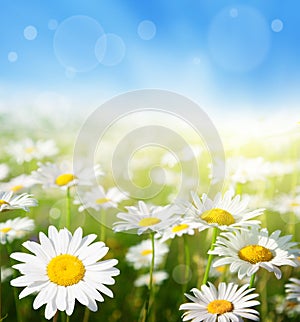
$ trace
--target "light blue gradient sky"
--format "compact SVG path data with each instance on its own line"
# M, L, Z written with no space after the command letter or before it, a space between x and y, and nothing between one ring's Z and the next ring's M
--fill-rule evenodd
M92 0L83 1L73 0L57 1L21 0L2 0L1 4L0 35L0 109L19 107L29 107L47 92L69 101L73 108L96 107L110 97L133 89L152 88L168 89L187 96L199 103L205 110L230 111L255 109L260 112L291 108L297 108L300 96L300 27L299 18L300 2L296 0L266 0L246 1L210 0L176 1ZM25 28L32 25L37 31L37 37Z

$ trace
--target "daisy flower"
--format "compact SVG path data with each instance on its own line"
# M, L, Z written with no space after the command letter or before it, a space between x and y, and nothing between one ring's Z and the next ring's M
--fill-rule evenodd
M79 185L88 186L93 184L94 179L98 176L102 174L99 165L95 165L94 169L90 169L84 168L75 173L71 164L67 162L63 162L59 165L47 162L46 164L38 163L39 169L32 173L33 178L37 180L38 183L42 184L43 188L48 188L53 187L60 188L64 190L70 187L75 185Z
M230 264L230 272L238 272L238 278L241 279L245 276L250 276L257 272L260 267L274 273L277 279L280 279L282 274L278 266L288 265L296 267L295 256L299 251L298 249L290 249L298 243L290 242L292 237L291 235L280 237L280 231L278 230L274 232L269 236L268 230L264 228L259 231L256 228L249 231L241 231L222 233L217 239L214 250L208 253L224 257L215 261L214 267Z
M273 297L273 301L275 306L275 310L277 314L281 314L286 316L287 317L292 319L293 318L300 314L300 303L296 301L292 300L288 300L288 299L281 295L277 295Z
M153 280L153 284L157 285L161 285L169 276L165 271L155 271L157 272L153 272L153 277L152 275ZM150 274L145 274L140 276L134 281L134 285L135 287L148 286L149 284L150 278Z
M6 178L8 176L9 172L9 168L6 164L2 163L0 165L0 180L2 180Z
M10 244L14 239L19 239L24 237L27 233L32 231L35 227L34 222L32 219L25 217L22 218L20 217L14 219L10 219L3 223L0 223L0 240L1 244L6 244L7 240Z
M34 159L39 160L44 159L42 158L53 156L57 154L58 150L54 141L52 140L47 140L45 141L39 140L35 142L29 138L27 138L19 142L10 144L7 148L7 152L13 157L15 158L18 164L22 164L25 162L29 162Z
M192 193L193 204L189 203L179 206L186 215L194 222L199 224L199 231L212 227L216 227L222 230L227 230L246 229L252 226L259 226L260 221L251 219L260 215L261 215L264 209L257 209L252 211L246 210L249 202L249 198L245 198L241 199L239 195L238 195L233 198L234 193L233 190L229 190L225 193L223 199L221 193L218 193L213 200L211 199L204 193L200 199L196 193Z
M226 178L234 185L238 183L243 184L250 182L261 180L265 180L268 170L268 163L264 161L264 159L260 157L256 158L248 158L240 156L236 156L227 159L226 164ZM212 185L224 179L224 173L225 165L223 160L218 160L214 164L210 164L209 167L212 170L209 176L212 181Z
M106 192L102 186L94 187L91 191L85 193L80 201L75 199L74 204L81 204L78 209L81 212L86 209L91 208L97 211L101 210L99 209L117 208L119 203L124 200L128 199L126 195L119 190L119 189L115 187L111 188Z
M48 230L48 238L44 233L40 232L39 236L40 242L27 241L22 245L35 255L20 252L12 253L10 257L23 263L14 265L13 268L18 270L24 275L11 280L11 285L17 287L25 287L19 295L20 300L30 294L38 293L33 303L33 308L37 309L46 303L45 314L46 319L50 319L56 314L57 310L64 311L70 316L73 312L75 304L75 300L88 307L91 311L97 311L97 306L96 301L104 302L102 293L113 298L113 292L105 286L114 284L113 276L119 275L119 270L114 267L119 261L113 259L97 262L107 254L108 249L103 242L98 242L91 244L97 236L93 234L83 237L81 228L76 229L73 236L67 229L57 230L54 226L50 226Z
M255 288L248 289L249 285L247 284L239 288L238 284L231 283L227 284L223 282L219 284L217 289L212 283L208 282L209 286L205 285L201 285L201 290L194 288L191 291L194 296L187 294L184 295L193 302L182 304L179 309L182 310L187 310L182 317L183 322L191 320L195 322L205 321L210 322L216 321L220 322L241 321L245 318L250 320L259 321L259 312L252 308L251 307L261 304L260 302L252 299L258 297L258 294L252 292Z
M4 191L8 191L19 192L29 188L36 184L36 180L34 180L31 176L24 174L21 175L16 177L12 179L8 182L2 183L0 185L0 190Z
M282 176L290 174L294 172L295 171L295 167L293 163L292 162L286 163L288 162L273 161L275 162L268 162L267 165L267 175L271 177Z
M143 240L140 244L130 247L126 255L126 259L129 263L133 265L134 269L139 269L143 267L150 267L152 258L152 240ZM169 247L165 244L155 240L154 245L155 252L154 259L155 267L162 263L164 256L169 252Z
M176 222L171 226L169 227L163 232L162 237L160 240L162 242L166 241L166 240L175 238L176 236L181 237L185 234L190 235L194 235L195 231L195 229L199 228L199 224L194 222L190 222L180 219L180 220Z
M297 300L298 303L300 303L300 280L295 278L290 278L290 281L291 283L285 285L287 296L287 298L288 300L293 299Z
M300 194L296 195L297 196L290 194L282 194L278 196L277 196L275 200L271 203L270 208L275 211L280 213L281 214L294 213L299 219L300 217Z
M29 211L29 207L37 206L37 201L31 197L33 196L26 193L14 196L12 191L9 192L0 192L0 212L18 209L22 209L26 211Z
M175 208L168 205L164 207L156 206L147 206L143 201L139 201L137 207L133 206L125 207L128 211L128 213L124 213L122 212L117 214L118 218L124 220L114 223L114 230L117 232L133 229L137 229L137 234L139 235L147 231L150 231L160 233L168 227L178 220L179 216L175 212Z

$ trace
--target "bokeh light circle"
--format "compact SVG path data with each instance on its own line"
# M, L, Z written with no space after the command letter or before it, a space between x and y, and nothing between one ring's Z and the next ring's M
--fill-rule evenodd
M175 282L182 285L187 283L191 280L192 276L192 271L190 267L183 264L178 264L180 265L175 266L172 272L172 277Z
M156 33L156 26L152 21L148 20L144 20L140 22L137 29L137 32L139 36L142 40L150 40L155 37Z
M68 79L72 79L76 77L76 73L77 74L75 69L71 67L68 67L68 69L67 67L65 71L65 75Z
M236 18L238 15L238 10L236 8L232 8L231 10L230 8L230 15L232 18Z
M55 32L53 44L54 52L59 63L66 69L73 69L77 72L86 72L95 68L99 63L99 62L95 54L95 46L99 38L104 35L103 29L99 22L89 16L79 15L77 16L72 16L66 19L61 23L60 23Z
M16 62L18 59L18 54L16 52L12 51L8 53L8 61L11 62Z
M36 28L34 26L30 25L31 26L28 26L24 29L23 34L25 38L25 39L30 40L30 41L35 39L36 38L38 33Z
M57 29L58 25L58 24L57 20L53 19L50 19L48 22L48 28L49 30L53 30Z
M278 32L282 31L283 27L283 22L279 19L274 19L271 24L271 28L274 32Z
M95 48L95 57L96 55L98 61L103 65L108 66L113 66L118 64L122 61L125 56L126 51L126 47L124 42L121 37L115 34L111 33L107 33L99 38L96 43Z
M225 70L237 72L244 72L252 70L261 64L267 56L270 46L271 34L266 20L259 11L247 6L241 6L236 8L226 8L217 14L211 23L208 35L208 42L210 51L214 61Z

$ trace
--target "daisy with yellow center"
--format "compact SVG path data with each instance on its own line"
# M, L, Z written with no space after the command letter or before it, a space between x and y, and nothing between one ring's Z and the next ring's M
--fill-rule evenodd
M32 186L36 184L36 182L32 177L28 175L23 174L21 175L11 179L9 182L5 182L0 184L0 190L5 191L11 191L15 193L19 193L23 191L25 191L32 187Z
M25 217L19 217L14 219L10 219L3 223L0 223L0 240L1 244L6 244L6 241L7 242L11 243L13 240L23 238L23 237L34 229L34 222L32 219Z
M14 195L13 191L5 192L1 191L3 192L0 192L0 212L9 211L17 209L22 209L26 211L29 211L29 207L32 207L37 206L37 201L31 197L33 196L26 193L25 193L18 195Z
M29 162L32 160L40 160L46 157L50 157L56 155L58 152L55 142L52 140L41 141L43 140L34 141L29 138L27 138L21 141L12 143L7 147L7 152L16 160L18 164L22 164L25 162Z
M166 229L163 234L161 239L160 239L162 242L171 239L175 238L176 236L181 237L184 235L194 235L195 231L195 230L199 228L199 224L197 223L185 221L185 220L181 218L180 220L176 222L171 226Z
M233 191L229 189L222 198L221 192L217 194L214 199L210 199L205 193L200 198L197 194L192 192L193 203L187 202L179 206L183 213L185 213L188 220L199 224L198 230L201 231L211 227L218 227L220 230L231 231L239 229L246 229L249 227L259 226L260 221L252 219L260 215L261 215L264 209L257 209L253 211L249 211L247 208L249 201L248 197L241 199L239 195L235 196Z
M30 294L38 293L33 303L33 308L37 309L46 303L45 315L46 319L50 319L56 314L57 310L64 311L70 316L73 312L75 304L75 300L88 307L91 311L97 311L98 307L96 301L103 302L104 300L102 294L113 297L112 291L104 285L114 285L113 277L119 275L119 270L114 267L118 262L116 259L112 259L99 262L107 253L109 249L103 242L98 242L92 243L97 236L93 234L85 237L82 236L82 229L78 228L73 235L66 229L57 230L54 226L50 226L48 230L48 237L43 233L39 234L40 243L28 241L22 245L34 254L23 253L19 252L10 254L12 258L23 263L14 265L13 268L19 270L23 275L11 281L11 286L21 287L25 287L19 295L20 299Z
M49 162L45 163L47 164L38 163L39 169L32 173L32 177L37 183L42 184L43 188L49 188L54 187L66 190L71 187L77 185L88 186L92 185L96 178L100 175L103 175L98 164L92 169L88 169L83 167L75 171L74 172L73 165L70 163L65 161L57 165Z
M128 207L124 207L128 210L128 213L124 213L122 212L117 215L118 218L124 220L114 223L114 229L116 232L129 230L133 229L137 229L137 234L139 235L147 231L159 233L161 235L167 228L172 226L178 220L180 216L175 212L178 210L171 206L159 207L161 206L150 206L146 205L143 201L139 201L137 207L132 206Z
M195 288L191 290L194 296L187 294L184 295L192 302L183 304L178 308L181 310L186 310L182 317L182 321L188 321L190 320L199 322L204 321L208 322L215 321L225 322L236 321L241 321L245 318L250 320L259 321L259 313L251 307L261 304L256 300L253 299L259 295L251 292L255 289L248 289L249 285L247 284L239 288L238 284L231 283L227 284L223 283L218 284L218 290L213 284L209 282L209 286L205 285L201 285L201 290Z
M137 245L130 247L126 255L126 260L137 270L143 267L150 267L152 258L152 240L144 240ZM154 258L155 267L159 266L163 261L165 257L169 250L169 248L166 244L156 240L154 241L155 255L155 260Z
M298 304L300 304L300 279L294 278L290 278L290 282L292 282L285 285L287 296L287 300L293 300L297 301Z
M300 250L292 248L298 244L290 241L293 236L286 236L280 237L280 231L278 230L274 232L269 236L268 230L264 228L260 230L254 228L248 231L238 231L234 233L231 232L223 233L218 237L215 245L215 249L208 253L223 257L214 262L213 266L216 267L230 264L230 272L238 272L238 278L241 279L246 276L250 277L258 271L260 267L274 273L277 278L280 279L282 274L279 267L284 265L297 266L296 261L296 256Z
M278 195L270 205L271 209L283 215L285 215L291 213L296 215L299 221L300 217L300 195L299 193L297 194L282 194Z
M124 200L128 199L125 193L121 192L118 188L114 187L109 189L106 192L102 186L98 186L87 192L82 195L81 200L75 200L74 203L80 205L78 209L81 212L87 209L93 209L97 211L102 210L100 209L117 208L118 204Z

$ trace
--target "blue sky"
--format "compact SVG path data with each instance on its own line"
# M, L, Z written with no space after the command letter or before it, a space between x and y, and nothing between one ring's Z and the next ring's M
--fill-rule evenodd
M255 109L268 112L273 109L295 108L299 101L300 69L300 25L298 16L300 5L298 0L230 1L226 0L160 1L106 0L66 1L1 0L0 29L0 107L24 104L40 93L50 92L72 100L72 104L78 103L78 109L83 103L99 105L104 99L133 89L152 88L168 89L190 97L206 109L228 110Z

